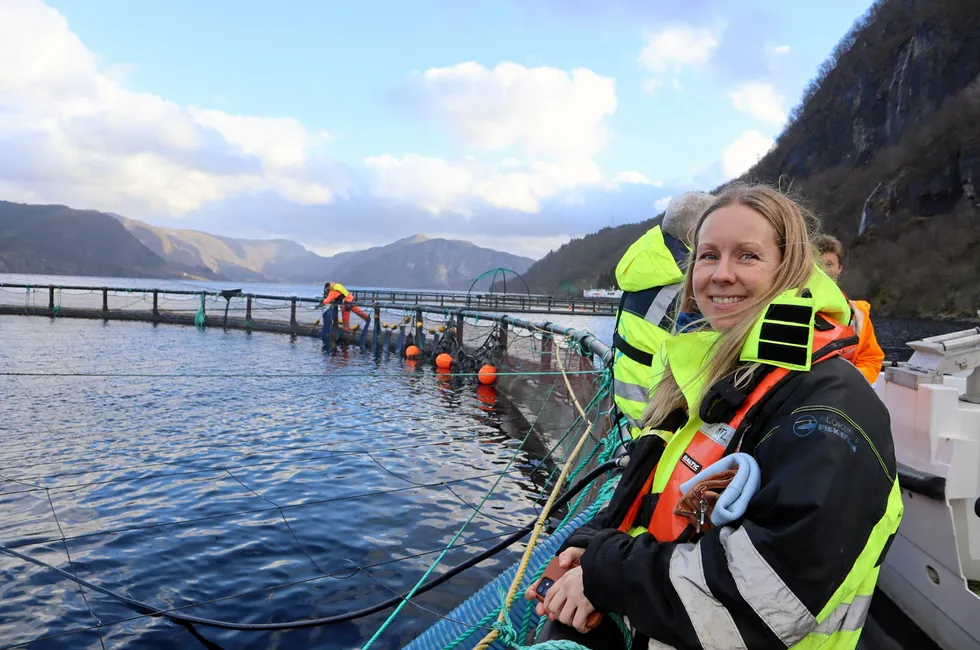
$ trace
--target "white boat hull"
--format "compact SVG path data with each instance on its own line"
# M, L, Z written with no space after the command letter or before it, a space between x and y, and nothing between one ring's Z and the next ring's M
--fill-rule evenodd
M881 591L943 650L980 650L980 598L969 589L968 580L980 580L980 519L974 510L980 493L980 405L960 400L967 383L965 377L945 375L940 378L917 378L899 368L882 375L876 385L877 392L889 410L897 459L908 477L910 471L945 479L945 487L931 497L925 494L928 490L903 489L904 515L902 523L882 566L878 584Z

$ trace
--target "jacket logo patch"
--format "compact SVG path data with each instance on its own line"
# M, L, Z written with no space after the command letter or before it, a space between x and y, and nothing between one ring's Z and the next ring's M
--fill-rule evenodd
M857 434L848 422L832 414L821 417L818 424L818 429L822 432L834 435L842 439L852 452L855 452L857 447Z
M793 433L799 437L805 437L811 434L815 430L817 429L818 423L816 418L810 415L802 415L793 423Z
M702 464L698 462L686 453L684 453L680 460L685 465L690 469L696 474L702 470Z
M853 427L844 419L832 414L822 414L818 416L806 414L797 418L792 427L794 434L799 437L806 437L816 431L840 438L852 452L856 452L859 436Z

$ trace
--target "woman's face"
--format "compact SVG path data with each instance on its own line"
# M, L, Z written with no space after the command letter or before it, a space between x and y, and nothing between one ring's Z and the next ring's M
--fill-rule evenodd
M777 243L777 234L766 218L751 208L741 205L732 205L717 209L706 218L700 227L692 280L695 300L702 314L715 330L725 330L737 324L745 315L756 300L770 288L776 271L783 257Z

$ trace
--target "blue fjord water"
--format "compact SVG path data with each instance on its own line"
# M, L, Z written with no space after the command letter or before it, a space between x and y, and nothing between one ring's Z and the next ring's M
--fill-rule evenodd
M522 420L517 410L468 382L449 382L423 367L413 371L395 359L379 360L354 348L325 353L318 340L279 335L134 323L0 316L0 372L37 374L0 376L0 543L157 608L180 608L189 615L239 622L278 622L343 614L411 589L516 453ZM61 648L346 648L359 646L378 628L388 612L340 625L282 632L241 632L202 627L191 629L144 615L43 568L0 554L0 647ZM532 518L542 472L533 453L517 452L513 467L442 565L452 567ZM515 560L511 552L474 568L408 606L376 648L397 648Z

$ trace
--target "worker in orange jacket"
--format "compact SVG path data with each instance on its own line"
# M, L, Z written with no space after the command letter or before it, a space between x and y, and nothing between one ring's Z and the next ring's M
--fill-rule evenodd
M350 322L350 314L352 310L354 312L366 322L370 322L370 316L357 306L349 303L354 303L355 298L354 294L347 289L342 284L335 282L327 282L324 286L324 294L323 305L327 306L339 301L341 306L343 329L348 332L351 331Z
M862 300L849 300L852 309L853 319L851 324L860 339L852 361L870 383L874 384L878 378L886 355L877 342L870 316L870 303ZM818 258L827 274L837 282L843 270L844 251L841 242L831 235L823 234L814 238L813 242L818 254Z

